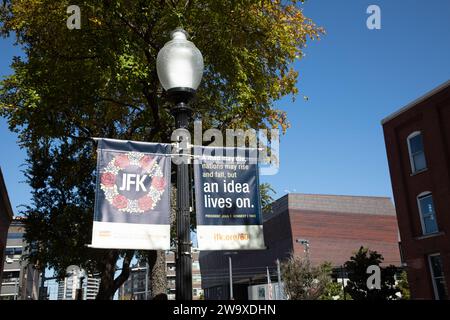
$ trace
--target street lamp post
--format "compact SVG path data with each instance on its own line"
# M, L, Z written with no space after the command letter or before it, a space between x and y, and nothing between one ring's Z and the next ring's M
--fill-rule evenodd
M309 240L305 239L298 239L300 238L296 239L296 242L302 244L304 247L304 251L306 255L306 259L308 271L310 270L310 261L309 250L310 244Z
M230 295L230 300L234 300L233 286L232 269L232 259L230 255L229 258L229 277Z
M165 44L158 54L157 59L157 73L162 86L167 92L169 97L175 106L172 110L175 120L176 128L187 131L189 125L189 121L192 111L188 104L193 97L201 81L203 70L203 58L201 52L197 49L193 43L187 40L188 34L183 30L178 28L171 33L171 40ZM177 241L176 270L176 300L192 300L192 271L190 227L189 184L189 161L183 161L177 165L177 206L176 219Z
M224 252L225 257L227 255L228 255L229 269L229 294L230 300L234 300L233 284L233 280L232 261L232 255L236 255L239 253L235 251L231 251L229 252Z

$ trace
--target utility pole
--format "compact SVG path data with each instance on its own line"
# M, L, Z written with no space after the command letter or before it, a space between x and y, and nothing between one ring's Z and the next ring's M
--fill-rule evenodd
M311 264L309 252L309 241L307 241L304 245L305 249L306 257L308 265L308 271L310 271L310 264Z
M280 260L278 259L276 260L277 268L278 286L278 295L277 300L283 300L282 297L281 281L281 277Z
M346 300L345 284L344 275L344 270L342 264L341 266L341 277L342 283L343 295L343 299Z
M228 257L229 261L229 278L230 294L230 300L234 300L233 290L233 286L232 271L232 261L231 256Z
M147 260L146 264L146 268L145 283L145 300L148 300L148 285L149 283L148 284L149 269L149 265Z
M301 239L300 238L296 239L296 242L301 244L304 246L304 250L306 257L307 269L309 273L310 270L310 259L309 250L310 244L309 240L305 239Z
M268 291L268 300L272 300L272 287L270 275L268 266L267 268L266 266L267 273L267 277Z

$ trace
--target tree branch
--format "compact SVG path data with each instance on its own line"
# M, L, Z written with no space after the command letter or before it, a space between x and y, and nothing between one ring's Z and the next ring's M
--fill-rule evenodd
M144 33L140 30L139 30L137 26L136 26L131 22L126 19L120 12L117 12L117 14L121 21L123 22L133 31L140 37L145 40Z
M114 278L113 287L113 292L120 288L121 285L129 278L130 272L130 264L132 259L134 255L134 250L127 250L123 259L122 268L122 270L119 276L115 279Z
M154 121L154 125L152 129L152 133L158 132L161 128L161 121L159 113L159 107L157 103L157 98L156 91L157 85L155 85L155 79L156 73L154 70L152 79L153 77L153 88L150 88L150 86L147 82L143 81L142 80L143 89L143 93L147 101L149 107L151 108Z

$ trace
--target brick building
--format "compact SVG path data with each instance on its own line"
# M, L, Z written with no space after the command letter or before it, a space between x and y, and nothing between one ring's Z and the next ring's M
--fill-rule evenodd
M391 115L382 121L384 132L387 154L401 238L401 249L403 258L406 263L412 299L448 299L450 284L450 130L450 80L442 85Z
M0 167L0 283L2 283L3 268L5 256L5 246L6 248L8 229L13 218L13 214L11 206L6 187L3 177L2 172Z
M8 230L7 240L5 254L5 261L3 267L3 278L1 284L0 300L37 300L39 296L39 290L40 276L39 272L33 264L29 263L26 257L29 252L26 248L27 244L24 237L25 234L24 217L15 217L12 221Z
M398 243L397 221L394 208L390 199L382 197L346 196L324 195L288 194L274 202L271 212L264 215L264 237L267 249L258 251L202 251L200 255L200 268L202 276L202 285L204 289L206 299L229 299L228 260L231 256L233 275L233 292L235 299L249 299L249 287L263 283L267 281L267 268L273 282L277 281L276 271L277 267L276 263L277 259L281 261L289 257L291 252L299 256L305 255L305 246L299 242L309 243L308 251L311 262L315 266L328 260L337 270L342 265L362 246L368 247L381 253L385 259L385 264L401 265Z

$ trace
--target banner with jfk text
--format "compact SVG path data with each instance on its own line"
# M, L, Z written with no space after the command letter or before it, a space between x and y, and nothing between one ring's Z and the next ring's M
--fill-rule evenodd
M194 147L195 153L194 170L198 249L203 250L244 250L265 249L263 234L257 160L255 153L256 149L220 148L208 147Z
M106 139L98 139L98 146L97 177L94 220L91 246L95 248L133 249L152 250L159 249L163 250L170 249L170 198L171 148L170 144L151 143Z

